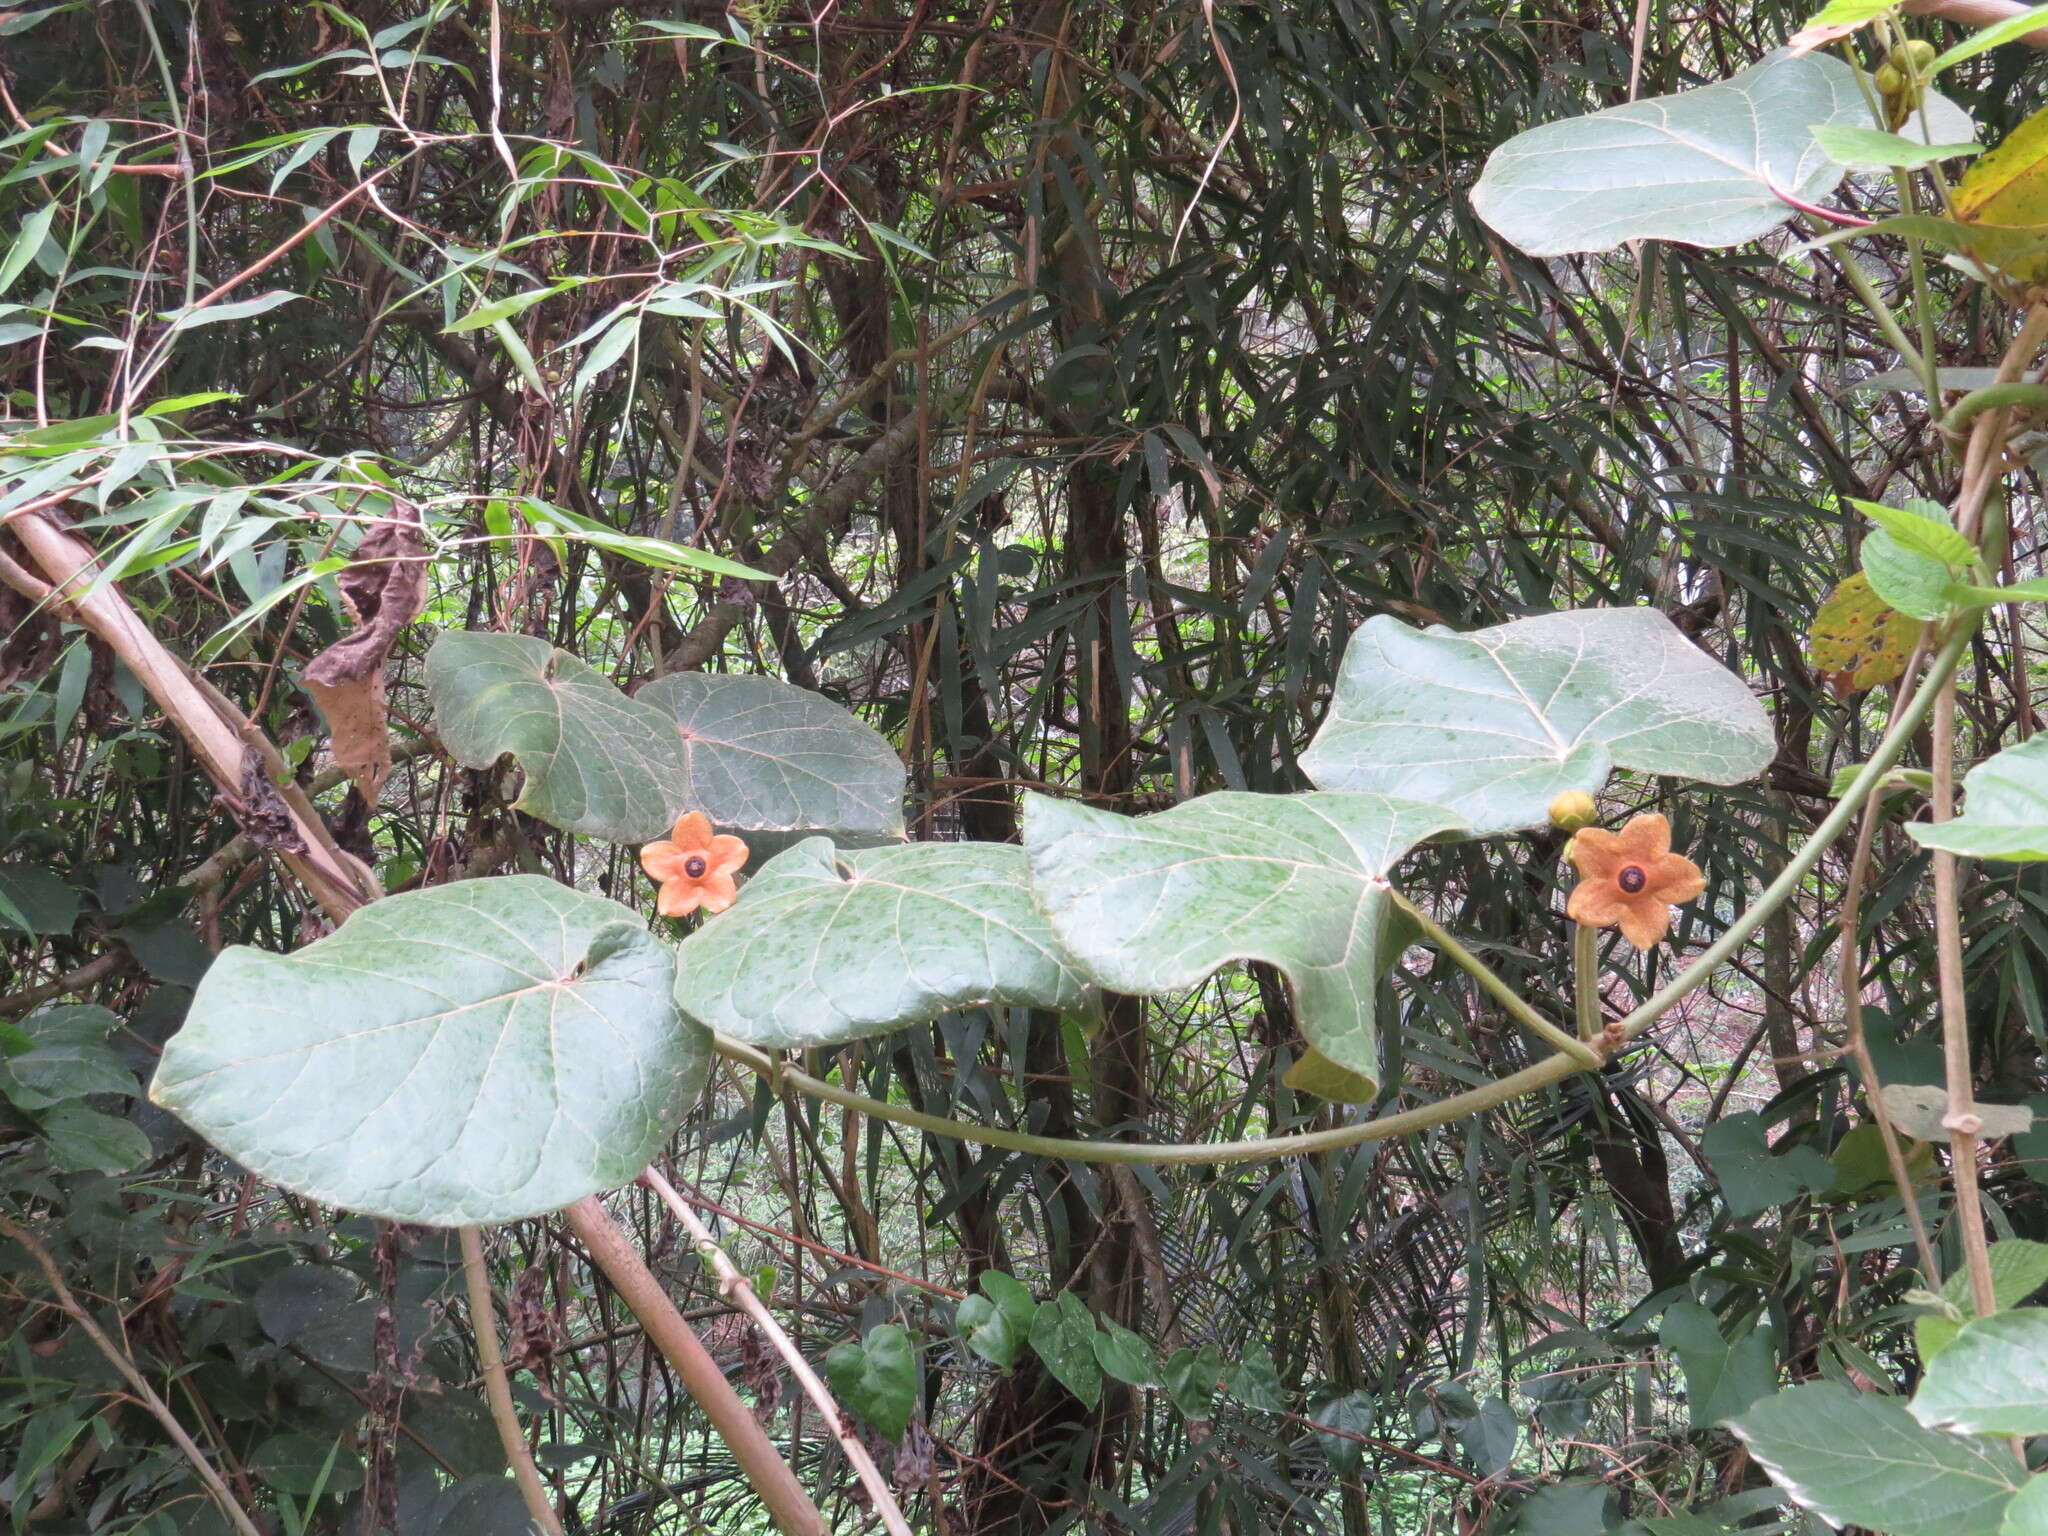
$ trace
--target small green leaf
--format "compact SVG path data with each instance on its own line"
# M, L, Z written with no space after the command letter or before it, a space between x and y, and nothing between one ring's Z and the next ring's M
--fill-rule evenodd
M962 1340L973 1353L1006 1371L1015 1364L1022 1337L1012 1326L1010 1315L996 1303L982 1296L968 1295L957 1304L954 1325Z
M1053 1376L1087 1407L1094 1408L1101 1398L1102 1375L1094 1346L1097 1331L1093 1315L1079 1297L1070 1291L1061 1291L1056 1298L1038 1304L1030 1327L1029 1342Z
M1745 1218L1808 1193L1817 1193L1832 1187L1834 1166L1812 1146L1797 1146L1775 1153L1766 1141L1761 1117L1754 1111L1728 1115L1708 1128L1701 1138L1701 1148L1711 1164L1733 1217Z
M1978 560L1978 550L1967 538L1953 527L1945 510L1931 502L1917 501L1911 508L1901 509L1858 498L1844 498L1902 546L1931 560L1952 566L1970 566Z
M1684 1373L1690 1422L1695 1429L1707 1429L1746 1409L1759 1398L1775 1390L1778 1374L1772 1338L1767 1328L1757 1325L1732 1346L1723 1336L1716 1316L1706 1308L1688 1299L1667 1309L1659 1331L1659 1344L1676 1357Z
M261 1483L281 1493L299 1497L349 1492L361 1486L363 1479L362 1463L356 1454L337 1442L300 1434L275 1435L258 1446L250 1458L250 1469Z
M1145 1339L1106 1317L1092 1340L1097 1362L1105 1374L1111 1378L1135 1386L1154 1386L1161 1383L1160 1366L1154 1350Z
M1732 785L1761 773L1776 749L1768 717L1742 680L1700 649L1662 613L1644 607L1561 611L1464 634L1415 630L1388 616L1371 618L1352 635L1327 717L1300 762L1319 789L1384 794L1445 806L1478 837L1543 824L1552 801L1564 791L1598 792L1616 767Z
M1972 1319L1930 1363L1910 1405L1913 1415L1925 1425L1976 1434L2030 1435L2048 1432L2048 1309L2024 1308Z
M1387 877L1398 859L1423 838L1458 826L1456 815L1439 807L1372 794L1315 793L1286 796L1225 791L1201 797L1155 815L1135 818L1035 795L1025 797L1024 838L1034 896L1063 946L1098 982L1119 992L1149 994L1186 989L1231 960L1262 960L1281 968L1294 990L1300 1024L1309 1043L1337 1066L1375 1083L1380 1073L1375 994L1397 912Z
M1977 858L2014 862L2048 859L2048 735L2036 735L1979 763L1964 776L1963 814L1943 823L1908 823L1907 833L1923 846Z
M387 897L355 912L334 933L286 957L239 946L224 952L199 985L182 1030L166 1045L150 1095L251 1170L316 1199L399 1221L445 1226L521 1220L633 1179L680 1122L708 1072L709 1035L679 1016L671 999L673 955L624 907L532 875L466 881Z
M1268 1411L1277 1411L1285 1407L1286 1399L1272 1354L1265 1344L1256 1341L1246 1347L1241 1361L1229 1370L1227 1391L1248 1407Z
M1161 1380L1174 1406L1189 1419L1206 1420L1211 1416L1216 1391L1228 1376L1234 1378L1218 1350L1208 1344L1198 1348L1181 1348L1164 1364ZM1264 1362L1269 1369L1271 1362L1269 1353Z
M1801 1385L1760 1401L1728 1424L1773 1479L1798 1503L1836 1524L1867 1525L1893 1536L1998 1536L2005 1506L2027 1478L2022 1466L2003 1445L1925 1428L1897 1400L1854 1391L1830 1381Z
M1367 1447L1355 1436L1370 1435L1376 1418L1375 1398L1361 1389L1347 1393L1332 1393L1311 1401L1308 1417L1317 1427L1316 1440L1333 1468L1343 1475L1354 1475L1362 1467Z
M1871 532L1864 541L1860 552L1863 571L1876 595L1894 610L1925 622L1938 619L1947 612L1953 579L1950 567L1901 543L1882 529Z
M44 1010L21 1021L19 1027L28 1038L29 1048L0 1060L0 1093L22 1110L35 1111L95 1094L136 1095L140 1089L134 1074L105 1041L120 1021L105 1008L87 1005L65 1005Z
M1005 1003L1063 1010L1089 1006L1090 988L1030 899L1023 853L1012 845L926 842L838 853L826 837L805 839L761 868L732 909L709 920L679 947L676 998L685 1013L737 1038L769 1047L813 1046L871 1037L970 1004Z
M152 1150L147 1136L132 1122L97 1112L78 1102L60 1103L39 1118L38 1131L47 1140L49 1161L58 1168L69 1172L97 1172L112 1175L123 1173L148 1159Z
M35 934L50 935L70 933L81 911L78 894L54 873L37 865L15 862L0 865L0 928L11 928Z
M1869 127L1840 123L1816 125L1812 131L1816 141L1831 160L1852 170L1879 170L1895 167L1917 168L1951 159L1974 156L1982 152L1982 146L1974 142L1929 144Z
M918 1353L909 1334L900 1324L884 1323L871 1328L861 1341L845 1341L828 1352L824 1364L828 1383L839 1401L890 1442L902 1439L920 1395Z
M1027 1287L1006 1273L991 1270L983 1272L978 1282L983 1292L1002 1309L1019 1341L1027 1341L1033 1326L1038 1304Z

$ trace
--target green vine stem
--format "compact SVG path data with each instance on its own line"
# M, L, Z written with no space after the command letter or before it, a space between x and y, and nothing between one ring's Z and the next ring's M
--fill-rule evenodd
M1580 1061L1562 1051L1494 1082L1430 1104L1356 1124L1271 1137L1212 1143L1091 1142L1040 1136L956 1120L881 1101L809 1075L748 1044L714 1033L716 1052L776 1083L786 1084L810 1096L943 1137L1078 1162L1150 1166L1227 1164L1269 1160L1341 1149L1428 1128L1488 1110L1561 1082L1584 1069ZM1642 1035L1679 1001L1717 973L1779 906L1792 897L1829 847L1839 838L1906 748L1967 650L1969 635L1965 625L1948 638L1918 689L1896 715L1874 753L1801 849L1741 916L1672 980L1612 1027L1622 1042Z
M1940 428L1944 434L1958 435L1963 426L1983 410L2013 408L2036 411L2048 409L2048 385L2020 381L1988 384L1963 395L1941 419Z
M1473 977L1482 990L1502 1005L1512 1018L1587 1070L1599 1070L1605 1059L1582 1038L1576 1038L1551 1023L1496 973L1410 899L1398 892L1391 892L1393 902L1413 920L1426 938Z
M1573 978L1575 1011L1579 1037L1590 1042L1600 1033L1602 1012L1599 984L1598 930L1590 925L1574 923L1573 928Z

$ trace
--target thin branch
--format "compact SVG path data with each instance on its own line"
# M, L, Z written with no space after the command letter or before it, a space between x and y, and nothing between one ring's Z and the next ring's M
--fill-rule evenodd
M471 1323L490 1413L528 1513L546 1536L565 1536L551 1498L539 1476L512 1397L499 1341L491 1291L478 1228L466 1225L458 1229Z

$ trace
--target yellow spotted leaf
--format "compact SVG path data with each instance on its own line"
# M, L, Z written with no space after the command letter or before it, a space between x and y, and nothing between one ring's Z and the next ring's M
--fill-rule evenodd
M1968 223L2024 228L2048 224L2048 108L2029 117L2002 142L1976 162L1957 185L1953 204L1956 217Z
M1860 572L1842 581L1817 613L1809 640L1809 661L1826 679L1840 698L1895 680L1903 671L1920 628L1915 620L1890 608L1872 590L1866 576Z

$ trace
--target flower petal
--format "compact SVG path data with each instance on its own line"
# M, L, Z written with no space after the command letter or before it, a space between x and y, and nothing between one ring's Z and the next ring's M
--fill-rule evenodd
M1581 874L1590 879L1610 879L1629 858L1616 834L1599 828L1588 827L1576 833L1567 846L1571 861Z
M681 917L695 910L705 900L702 884L684 879L674 879L665 882L660 889L657 902L657 911L664 917Z
M650 843L642 847L639 855L642 868L655 881L662 882L675 878L680 872L679 868L683 853L673 842L664 840Z
M1639 949L1648 949L1661 941L1669 930L1671 910L1666 903L1639 895L1626 903L1620 919L1621 932L1630 944Z
M1628 900L1611 880L1588 879L1575 887L1568 901L1567 914L1573 921L1593 927L1614 926L1628 905Z
M708 846L709 865L712 872L721 874L736 871L745 865L749 857L749 848L745 841L735 836L719 835L712 838Z
M1687 903L1695 899L1705 891L1707 882L1701 870L1690 860L1678 855L1668 854L1647 870L1649 878L1643 894L1672 905Z
M705 877L696 888L706 913L719 913L732 906L737 898L736 883L730 873L714 872Z
M1666 817L1657 813L1647 813L1631 818L1616 839L1630 862L1649 864L1669 854L1671 846L1669 822Z
M673 828L672 837L676 844L692 850L703 850L710 845L713 833L712 823L702 812L690 811L679 817Z

